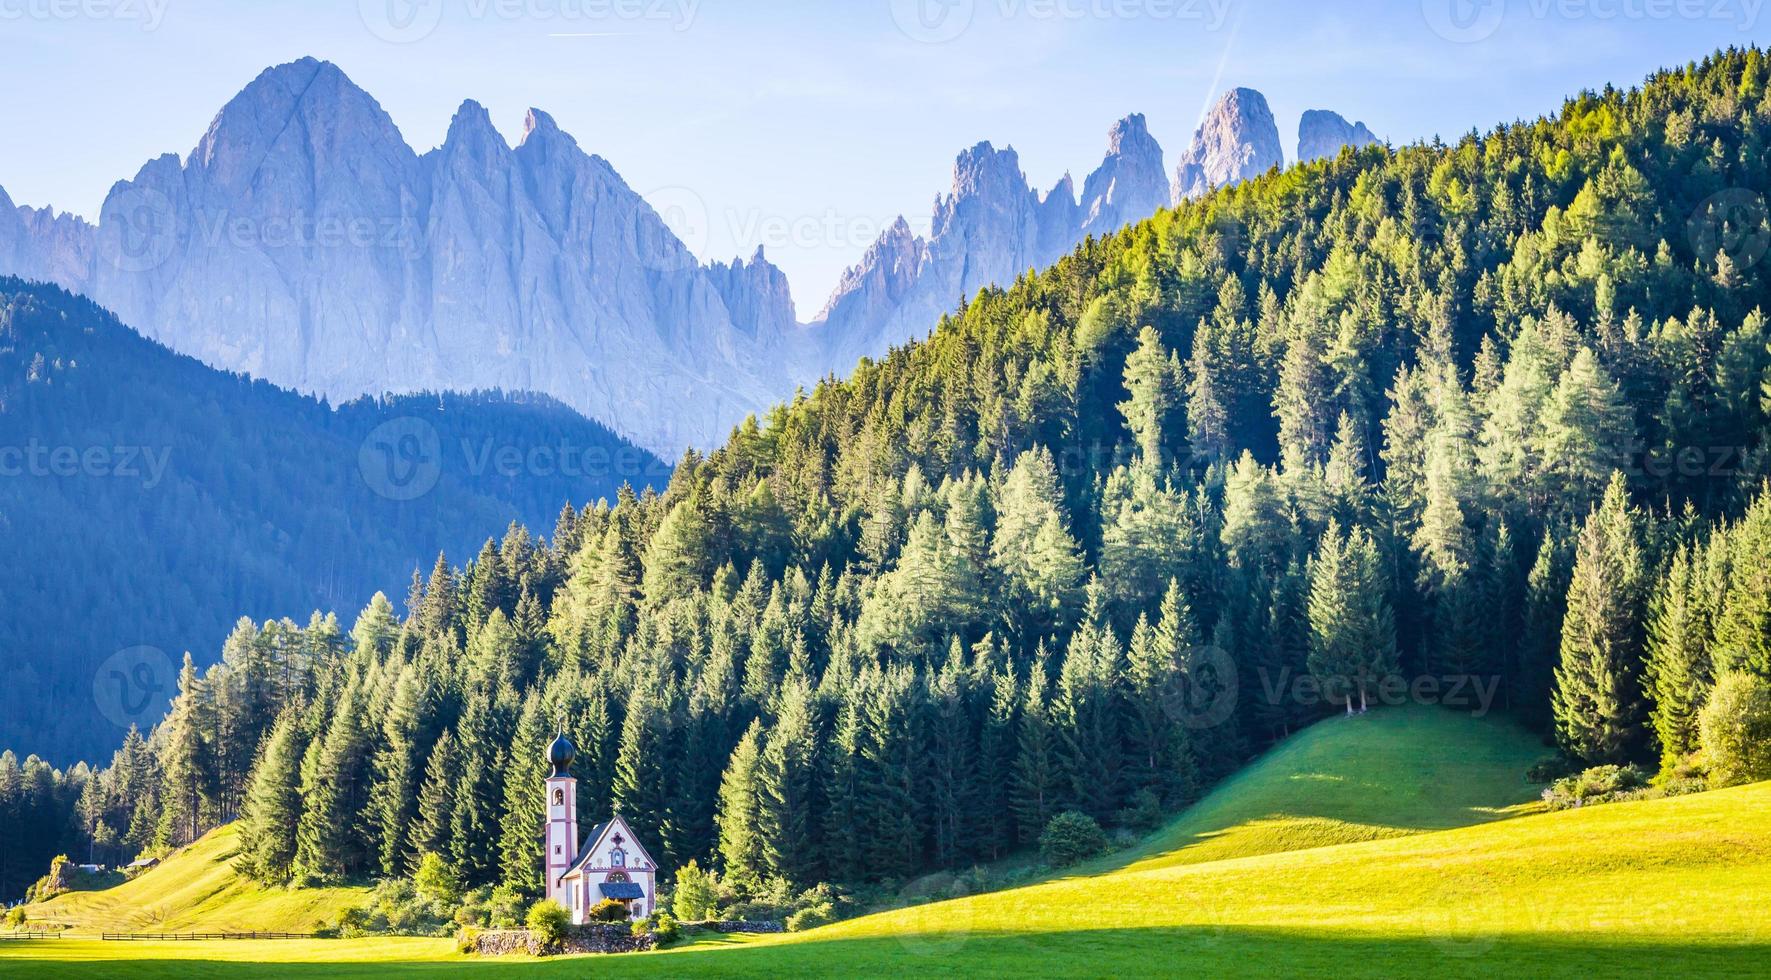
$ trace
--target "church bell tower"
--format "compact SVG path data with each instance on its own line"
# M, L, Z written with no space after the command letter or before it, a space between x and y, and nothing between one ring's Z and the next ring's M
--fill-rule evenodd
M576 751L561 730L549 747L547 756L552 770L546 780L547 820L545 830L545 896L570 909L568 890L560 881L576 856L579 844L576 810L576 780L568 773Z

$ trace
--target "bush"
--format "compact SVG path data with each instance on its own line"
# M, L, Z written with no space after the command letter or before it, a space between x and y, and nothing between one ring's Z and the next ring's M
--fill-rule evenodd
M27 921L27 914L23 907L14 907L7 912L5 918L5 924L10 928L15 930L22 929Z
M478 939L482 932L479 928L471 926L463 926L457 931L455 939L457 951L464 954L469 954L475 952Z
M823 902L802 908L788 917L785 924L787 931L798 932L824 925L836 920L831 902Z
M520 889L506 885L500 885L491 891L487 904L487 911L490 927L497 929L512 929L520 927L523 921L524 909L529 897Z
M1093 817L1074 811L1066 811L1051 818L1039 839L1041 855L1047 863L1054 867L1065 867L1099 854L1107 847L1107 838L1105 833Z
M603 899L587 911L586 918L589 922L615 923L628 921L630 914L628 908L620 901L613 899Z
M665 946L674 943L680 937L680 930L678 920L668 913L661 912L655 917L652 932L658 946Z
M1557 780L1543 792L1543 798L1551 810L1562 810L1598 803L1613 802L1644 790L1649 782L1647 775L1635 766L1604 765L1588 769L1578 774Z
M427 853L422 856L419 867L413 878L417 896L429 902L452 907L460 903L462 896L462 887L458 874L440 854Z
M714 917L716 909L717 876L711 871L704 871L692 859L676 873L671 906L677 918L692 921L703 920Z
M1718 787L1771 778L1771 683L1756 675L1730 671L1719 678L1699 716L1699 739L1710 774L1711 784Z
M1148 789L1142 789L1134 793L1128 801L1128 806L1117 814L1117 822L1126 827L1142 831L1153 830L1162 823L1164 815L1160 800L1154 792Z
M569 912L558 903L548 898L534 903L529 909L525 921L527 928L544 949L555 950L561 948L570 922Z
M336 933L345 938L358 938L372 932L372 914L367 907L350 907L341 911L336 927Z

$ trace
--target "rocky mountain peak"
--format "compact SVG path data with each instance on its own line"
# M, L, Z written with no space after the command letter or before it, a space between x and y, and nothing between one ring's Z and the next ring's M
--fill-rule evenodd
M1107 152L1101 164L1085 181L1081 201L1083 234L1111 234L1127 223L1144 219L1168 202L1169 189L1164 169L1162 148L1148 132L1143 114L1133 113L1118 121L1109 131Z
M1284 159L1276 124L1264 96L1252 89L1238 87L1225 92L1206 114L1176 168L1171 197L1175 203L1202 195L1211 189L1251 178L1282 164Z
M526 113L521 143L526 143L533 139L542 139L564 136L551 115L541 109L530 107Z
M308 57L264 70L223 107L193 151L193 163L225 175L229 161L252 165L282 153L308 152L321 159L343 154L374 154L392 146L405 147L398 128L379 104L334 64Z
M1348 146L1358 149L1379 141L1363 122L1350 123L1338 113L1328 110L1308 110L1301 115L1298 131L1297 160L1304 162L1337 155L1343 147Z

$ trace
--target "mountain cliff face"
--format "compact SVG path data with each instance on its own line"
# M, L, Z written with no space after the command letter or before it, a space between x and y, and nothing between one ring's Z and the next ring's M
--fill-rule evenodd
M339 400L382 391L494 388L546 391L661 453L716 440L741 416L777 397L789 384L779 359L760 354L789 342L796 331L779 272L758 254L750 263L705 270L644 200L602 158L585 153L545 112L531 110L519 144L508 147L478 103L463 103L442 146L421 155L409 147L381 107L332 64L307 59L267 70L224 107L185 162L166 154L111 190L96 225L6 206L0 229L0 271L47 279L94 298L154 338L212 364Z
M1111 234L1128 224L1143 220L1168 203L1168 189L1161 147L1148 132L1143 114L1132 114L1118 122L1109 132L1109 148L1103 163L1085 180L1081 205L1084 210L1081 233L1097 235Z
M1080 201L1068 174L1043 196L1030 187L1013 148L996 149L986 141L963 151L956 160L952 189L936 200L928 237L920 238L901 217L868 250L861 261L847 272L812 325L819 333L820 369L848 368L859 356L874 355L931 329L941 316L988 284L1006 284L1030 268L1050 264L1088 235L1106 235L1150 215L1168 202L1161 148L1147 131L1143 115L1134 114L1118 122L1109 133L1109 148L1100 166L1085 179Z
M1238 87L1226 92L1212 107L1194 134L1193 140L1177 163L1171 197L1174 203L1201 196L1211 189L1251 178L1283 164L1283 156L1277 127L1264 96L1251 89Z
M1304 162L1337 155L1343 147L1348 146L1358 149L1376 142L1378 138L1362 122L1350 123L1338 113L1327 110L1308 110L1302 114L1298 128L1297 161Z
M366 394L437 389L533 390L553 396L662 455L718 441L736 421L807 382L925 333L968 296L1060 258L1086 236L1108 236L1166 205L1263 172L1283 159L1266 99L1246 87L1227 91L1206 117L1168 184L1161 148L1138 113L1113 125L1102 162L1077 186L1068 174L1042 195L1029 185L1014 149L981 142L958 155L950 191L937 197L925 238L900 217L848 271L810 325L799 325L785 276L762 255L704 266L606 160L587 153L543 111L531 110L513 147L471 99L460 106L441 146L421 154L410 148L385 110L333 65L310 58L266 70L224 107L187 158L163 154L111 189L95 225L73 216L13 205L0 190L0 273L44 280L90 296L154 339L209 363L339 401ZM1300 153L1371 141L1366 128L1318 111L1300 124Z

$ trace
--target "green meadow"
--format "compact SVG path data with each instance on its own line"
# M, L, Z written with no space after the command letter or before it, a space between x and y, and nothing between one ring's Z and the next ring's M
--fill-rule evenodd
M459 956L448 940L404 939L120 943L89 938L98 930L126 928L306 928L353 900L354 890L290 891L257 888L233 877L226 863L227 831L215 833L132 883L104 892L67 895L32 910L34 919L58 918L74 927L66 939L0 943L0 974L55 978L118 975L137 977L376 977L463 973L487 976L769 976L949 973L1002 976L1175 974L1389 976L1401 971L1442 975L1623 976L1648 970L1682 976L1751 974L1771 963L1771 922L1762 903L1771 890L1771 782L1678 798L1542 813L1521 773L1542 746L1511 723L1416 707L1326 721L1286 741L1137 847L1025 887L873 914L786 936L699 936L671 950L621 956L483 959Z

